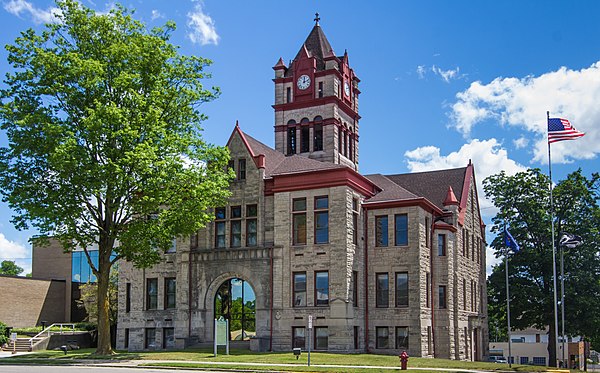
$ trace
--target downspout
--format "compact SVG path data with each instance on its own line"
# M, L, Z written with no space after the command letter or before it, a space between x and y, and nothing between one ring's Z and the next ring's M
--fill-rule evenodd
M270 290L270 332L269 347L269 351L272 351L272 347L273 327L273 301L274 297L273 290L274 285L273 276L273 268L274 264L273 262L274 248L272 247L270 251L271 251L270 256L270 285L271 283Z
M368 241L368 209L363 208L364 218L364 247L365 277L364 275L365 281L364 285L365 291L365 349L368 354L369 350L369 308L368 275Z
M435 221L435 215L433 209L431 213L432 217L431 219L430 236L430 240L429 244L430 248L430 295L431 299L430 303L431 309L431 336L432 340L431 342L432 350L432 354L435 359L435 308L434 303L435 297L434 288L434 265L433 256L434 252L433 247L433 241Z

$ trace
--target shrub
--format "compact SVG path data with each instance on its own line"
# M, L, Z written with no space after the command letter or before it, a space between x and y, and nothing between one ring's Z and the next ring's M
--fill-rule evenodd
M6 324L0 321L0 346L8 342L9 338L8 333L7 335L8 331L6 328Z

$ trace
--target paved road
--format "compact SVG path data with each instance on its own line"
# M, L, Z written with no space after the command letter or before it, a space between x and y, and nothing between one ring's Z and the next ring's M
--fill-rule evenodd
M147 373L164 373L168 371L164 369L143 369L137 368L115 367L87 366L0 366L0 373L38 373L42 372L47 373L63 373L61 372L69 373L73 372L90 373L109 373L113 372L118 373L138 373L142 372ZM198 370L179 370L178 368L177 373L184 373L189 372L198 373ZM215 371L203 370L204 373L223 373L223 370Z

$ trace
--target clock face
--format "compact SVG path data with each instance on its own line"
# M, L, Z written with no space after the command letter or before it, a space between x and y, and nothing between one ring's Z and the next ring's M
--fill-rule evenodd
M347 96L351 95L350 94L350 87L347 81L346 83L345 81L344 86L344 91Z
M297 83L297 85L299 89L303 90L307 89L310 85L311 84L311 80L309 76L307 75L302 75L298 78Z

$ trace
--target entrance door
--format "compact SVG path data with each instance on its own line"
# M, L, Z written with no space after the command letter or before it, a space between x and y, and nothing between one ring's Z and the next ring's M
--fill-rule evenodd
M215 318L219 319L220 317L229 320L230 328L230 340L248 340L256 334L256 299L255 294L252 288L244 279L233 278L224 282L218 289L215 299Z
M473 361L479 361L480 359L479 352L480 354L479 339L479 330L478 328L474 328L473 332L474 336L473 341L474 350Z

